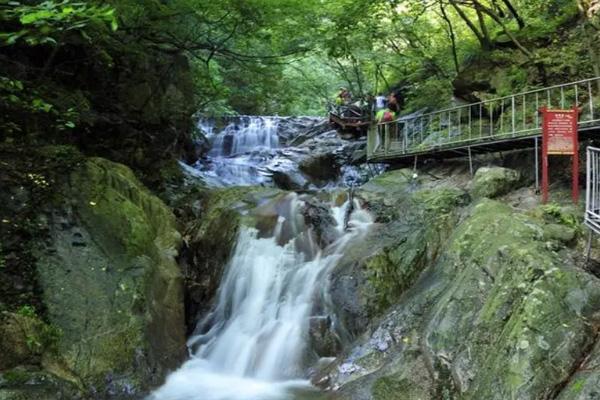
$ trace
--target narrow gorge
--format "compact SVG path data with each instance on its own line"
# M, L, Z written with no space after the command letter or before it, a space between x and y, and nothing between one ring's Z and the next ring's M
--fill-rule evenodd
M168 0L18 0L0 2L0 400L600 400L600 241L589 218L600 218L600 0Z

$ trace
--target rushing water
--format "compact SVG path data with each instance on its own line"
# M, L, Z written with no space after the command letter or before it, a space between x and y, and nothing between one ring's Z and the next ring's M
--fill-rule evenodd
M324 296L327 286L325 277L331 267L336 263L347 246L364 235L372 222L372 218L355 203L350 215L349 202L340 207L332 207L332 215L336 222L332 228L337 238L324 249L318 248L312 229L305 225L302 213L303 201L294 193L286 197L272 236L261 239L253 228L242 228L233 254L220 287L215 308L198 325L188 344L192 356L180 369L169 376L165 385L150 396L152 400L272 400L319 398L319 394L307 381L306 372L310 364L308 344L309 318L316 308L317 302L326 303ZM347 231L342 227L348 215Z
M326 120L312 117L285 117L244 116L230 119L223 129L216 129L213 122L202 120L199 125L211 144L211 148L206 157L194 166L198 173L211 186L254 185L274 185L273 178L274 174L281 174L297 178L295 182L305 185L304 189L316 189L325 186L332 187L356 185L364 181L369 173L381 173L381 166L361 167L353 165L340 165L341 174L330 182L309 182L310 177L303 176L297 167L302 160L312 156L315 152L327 150L333 154L338 154L341 160L352 153L351 147L359 143L340 139L335 131L327 130ZM310 133L311 129L322 126L326 131L316 135ZM298 137L303 137L296 145L291 145Z

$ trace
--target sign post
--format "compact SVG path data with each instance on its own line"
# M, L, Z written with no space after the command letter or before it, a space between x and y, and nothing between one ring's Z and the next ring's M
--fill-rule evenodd
M547 204L548 198L548 155L569 155L573 157L572 170L572 194L574 203L578 201L579 191L578 179L579 159L578 131L577 130L579 110L576 106L573 110L549 110L545 107L541 109L543 118L542 135L543 133L542 153L542 202Z

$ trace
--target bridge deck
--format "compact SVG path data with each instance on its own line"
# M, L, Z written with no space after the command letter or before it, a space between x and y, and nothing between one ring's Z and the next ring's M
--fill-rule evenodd
M369 162L410 163L416 158L448 158L466 156L470 154L493 152L532 147L541 135L541 119L538 110L543 107L564 109L576 106L580 109L579 130L581 137L588 137L600 131L600 77L526 92L473 104L469 104L424 114L415 114L403 117L395 121L372 126L368 134L367 158Z

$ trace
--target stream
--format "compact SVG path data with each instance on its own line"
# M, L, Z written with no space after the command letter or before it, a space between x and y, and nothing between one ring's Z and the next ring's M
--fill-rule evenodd
M329 239L325 243L319 239L315 228L305 219L307 203L313 197L292 192L278 198L273 206L279 214L271 235L259 234L258 230L251 227L241 227L234 251L226 268L213 309L199 321L188 343L190 358L180 369L169 375L165 384L150 396L149 400L291 400L325 398L309 381L310 372L319 363L330 361L317 356L310 343L311 321L326 318L331 321L333 331L340 328L328 298L328 274L348 246L365 236L374 219L355 200L347 200L341 205L325 204L326 216L322 218ZM209 135L213 147L203 163L187 168L215 186L272 184L272 171L282 165L294 172L296 160L288 155L304 151L281 145L277 122L272 119L252 118L242 122L242 128L230 125L219 135ZM328 188L335 187L348 178L341 172L338 180L322 185ZM353 168L353 179L360 179L360 168Z

